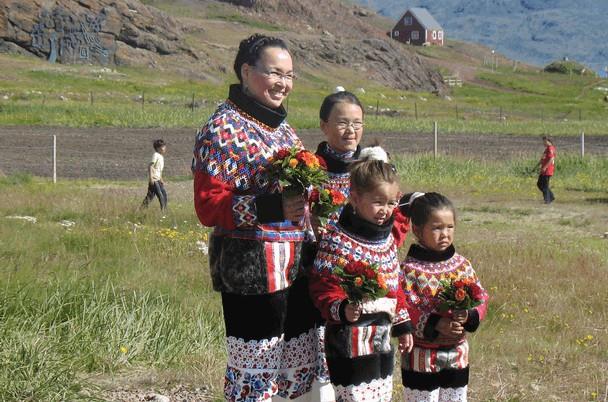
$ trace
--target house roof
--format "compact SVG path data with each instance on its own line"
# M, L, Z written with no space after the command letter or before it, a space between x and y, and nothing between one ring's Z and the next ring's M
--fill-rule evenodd
M407 10L413 15L424 28L431 30L444 30L441 26L429 12L426 8L413 7ZM404 14L400 19L401 20L405 16L405 12Z

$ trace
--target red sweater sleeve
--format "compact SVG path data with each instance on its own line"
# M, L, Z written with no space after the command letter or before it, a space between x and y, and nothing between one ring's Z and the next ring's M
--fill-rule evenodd
M410 230L410 219L403 215L399 209L400 208L395 208L394 213L395 217L392 233L395 240L395 244L399 247L403 244L406 238L407 234Z
M231 185L214 178L207 174L201 171L195 171L194 184L194 200L195 210L200 221L204 225L209 227L218 226L231 230L236 228L233 217L232 208L232 199L233 195Z
M320 273L316 272L311 275L309 285L309 292L314 304L321 313L321 314L326 321L341 322L340 313L340 307L343 301L347 300L347 295L343 289L338 283L336 279L329 273Z

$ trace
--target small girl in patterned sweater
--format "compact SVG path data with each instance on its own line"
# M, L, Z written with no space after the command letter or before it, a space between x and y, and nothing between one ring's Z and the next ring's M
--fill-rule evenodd
M331 382L335 387L336 401L368 401L387 402L392 399L392 376L394 364L394 352L390 340L391 336L399 338L399 350L407 353L412 347L411 325L402 287L396 244L392 232L394 222L393 209L399 204L399 187L395 167L388 163L387 153L380 146L363 149L359 160L352 163L350 170L350 180L351 186L349 204L344 207L337 222L328 224L321 238L311 275L310 290L313 301L326 321L325 337L326 355ZM349 301L348 296L333 273L336 267L343 267L352 262L360 262L366 265L377 265L386 282L387 296L378 299L356 303Z
M469 373L468 356L469 348L466 338L466 332L475 332L486 313L488 296L479 283L477 276L469 261L455 251L453 244L455 224L455 208L447 197L437 193L413 193L402 197L401 212L411 219L413 231L419 243L412 245L402 266L403 273L405 277L405 291L414 328L414 346L412 352L402 354L402 382L404 386L404 401L409 402L466 402ZM443 313L439 312L441 280L455 281L464 279L471 280L477 284L478 296L483 303L469 310L456 310Z

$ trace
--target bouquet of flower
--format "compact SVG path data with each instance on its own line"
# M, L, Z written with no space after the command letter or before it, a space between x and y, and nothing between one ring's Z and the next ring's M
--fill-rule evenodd
M272 162L268 170L271 177L278 179L281 186L287 191L291 193L302 193L311 186L315 187L319 187L326 182L328 178L324 162L314 154L308 151L295 148L282 149L275 154Z
M461 279L456 281L443 280L441 281L442 289L438 296L441 301L438 307L440 312L446 312L450 310L467 310L482 304L483 290L473 279Z
M354 302L361 302L367 300L374 300L386 296L388 292L388 289L383 274L379 273L376 265L370 265L360 261L355 262L350 262L343 267L339 266L334 269L333 273L338 278L340 285L347 293L349 301Z
M310 195L311 207L312 212L318 217L322 226L325 226L330 215L339 211L339 209L346 203L346 198L340 191L333 189L325 189L317 190L316 188L312 190Z

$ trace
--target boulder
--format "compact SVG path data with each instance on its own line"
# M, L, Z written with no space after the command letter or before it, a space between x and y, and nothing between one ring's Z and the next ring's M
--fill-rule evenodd
M183 53L191 57L197 58L193 51L180 42L181 31L173 19L157 9L147 6L136 0L58 0L51 2L44 2L37 0L5 0L0 5L0 52L33 54L53 62L70 63L119 64L130 63L141 50L146 50L156 55L170 55Z

